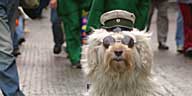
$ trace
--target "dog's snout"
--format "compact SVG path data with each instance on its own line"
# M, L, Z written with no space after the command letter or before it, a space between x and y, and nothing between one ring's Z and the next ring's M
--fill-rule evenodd
M121 56L123 52L124 51L120 50L116 51L118 50L114 51L115 55L117 56Z

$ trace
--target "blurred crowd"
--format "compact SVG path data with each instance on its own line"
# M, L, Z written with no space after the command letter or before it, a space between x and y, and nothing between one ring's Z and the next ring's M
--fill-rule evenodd
M80 58L81 60L81 46L86 43L86 39L87 35L91 34L91 27L96 28L103 28L104 25L100 23L100 16L104 13L112 10L119 9L128 11L132 13L136 16L136 19L132 26L140 30L150 31L151 19L156 8L157 12L157 18L156 18L158 48L160 51L164 51L169 50L169 45L167 45L167 38L169 26L168 12L169 2L168 0L141 0L140 2L136 2L136 0L19 0L0 0L0 59L0 88L5 96L24 96L19 87L19 82L15 59L18 55L22 54L19 47L26 41L25 37L25 33L31 31L26 28L26 20L32 19L44 19L42 13L44 9L50 8L50 19L53 36L54 45L53 48L53 53L57 54L61 53L63 47L68 55L72 68L76 68L81 69ZM177 52L183 54L187 57L192 57L192 0L177 0L178 9L176 33L175 40L176 40ZM63 46L64 42L66 42L65 48ZM110 26L108 29L114 28ZM114 24L113 20L111 23Z

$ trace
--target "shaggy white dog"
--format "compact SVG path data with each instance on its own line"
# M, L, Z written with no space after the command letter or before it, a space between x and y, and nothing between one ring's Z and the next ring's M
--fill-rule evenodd
M91 84L91 86L88 93L88 96L149 96L153 95L153 84L151 80L151 67L153 62L153 58L152 51L150 47L149 42L151 34L147 33L141 32L135 29L131 31L113 32L108 32L104 29L97 29L93 34L88 37L88 48L86 56L85 56L87 60L87 63L83 63L83 70L84 72Z

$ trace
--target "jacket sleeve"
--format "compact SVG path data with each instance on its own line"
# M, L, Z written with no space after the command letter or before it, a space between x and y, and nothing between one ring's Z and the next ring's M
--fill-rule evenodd
M91 6L92 0L82 0L82 4L81 5L82 9L86 10L84 11L89 11Z
M140 30L142 30L146 27L148 19L149 9L151 5L151 0L138 0L137 6L136 9L137 7L136 14L135 12L136 18L135 27L139 29Z
M87 27L86 31L88 34L91 30L90 27L92 27L96 29L100 28L101 27L100 20L100 16L102 15L104 8L104 0L93 0L92 3L91 10L90 8L88 19Z

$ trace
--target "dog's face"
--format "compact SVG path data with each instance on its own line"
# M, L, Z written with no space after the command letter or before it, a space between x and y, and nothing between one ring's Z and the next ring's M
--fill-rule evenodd
M92 87L90 90L91 95L98 96L102 95L109 96L113 95L114 96L122 96L123 94L128 96L149 96L144 94L148 94L150 90L148 90L150 86L149 77L151 75L152 55L152 51L149 45L149 41L148 36L152 36L142 32L135 30L131 31L113 32L106 31L105 29L97 29L99 30L95 30L93 34L89 35L88 39L87 52L86 59L87 57L87 63L85 63L83 69L89 79L92 83Z
M131 70L133 66L133 60L132 55L133 50L132 50L134 46L134 39L132 37L123 35L119 33L114 33L114 34L104 37L102 41L103 41L102 44L104 52L103 54L104 58L103 57L106 70L107 71L119 72L123 72Z
M150 34L148 35L147 33L143 33L139 31L128 32L126 31L114 33L115 32L110 32L100 29L102 30L96 30L93 34L89 36L88 40L88 44L87 59L88 65L86 65L84 69L86 69L86 73L91 74L100 70L100 71L107 72L112 74L119 73L127 73L127 72L131 74L134 73L138 76L138 74L142 75L143 74L150 75L153 56L152 57L152 52L148 42Z

